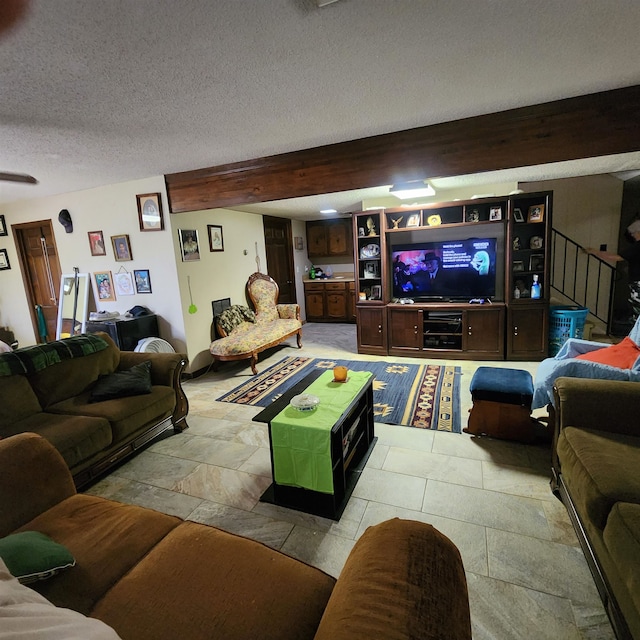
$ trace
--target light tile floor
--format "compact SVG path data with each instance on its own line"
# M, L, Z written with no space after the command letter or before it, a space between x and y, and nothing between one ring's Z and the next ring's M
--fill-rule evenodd
M612 640L614 636L563 505L549 492L550 452L548 445L529 445L376 423L377 444L339 523L258 501L271 480L267 426L250 420L261 409L219 402L215 399L252 376L246 362L229 363L183 385L190 401L189 430L157 442L89 489L89 493L155 509L253 538L338 576L352 546L367 527L395 516L428 522L450 537L460 550L467 573L474 639ZM264 354L259 371L291 354L363 360L398 360L357 355L355 325L307 324L304 328L304 349L297 351L294 340ZM534 373L538 363L451 361L461 367L461 406L463 427L471 404L469 381L478 365L524 368ZM424 363L419 359L405 359L409 362Z

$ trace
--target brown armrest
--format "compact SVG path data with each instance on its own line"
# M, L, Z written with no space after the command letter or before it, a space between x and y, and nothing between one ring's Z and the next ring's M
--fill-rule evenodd
M59 452L45 439L35 433L22 433L0 441L0 537L5 536L68 497L76 493L74 482L67 466Z
M188 413L188 401L181 384L182 373L188 362L187 355L178 353L148 353L121 351L118 370L128 369L135 365L145 361L151 361L151 376L152 384L172 387L176 395L176 404L172 418L174 428L181 430L186 428L186 423L179 425L184 419Z
M578 427L631 435L640 435L640 428L638 420L640 413L640 383L635 382L561 377L555 381L554 390L556 413L556 428L558 432L566 426Z
M315 636L315 640L367 640L392 637L398 639L437 638L441 640L470 640L472 636L466 579L459 551L448 538L428 524L395 518L369 528L358 541L350 554L332 593Z

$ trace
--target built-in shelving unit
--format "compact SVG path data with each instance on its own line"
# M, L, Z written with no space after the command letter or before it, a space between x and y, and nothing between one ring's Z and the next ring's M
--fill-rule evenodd
M552 207L552 192L544 192L432 205L413 210L397 209L353 213L358 336L359 353L423 356L428 357L488 359L542 359L547 354L549 245ZM491 238L496 244L495 291L481 301L449 298L441 301L415 301L394 296L391 254L395 248L419 241L457 241L471 238ZM540 285L540 298L530 297L535 274Z

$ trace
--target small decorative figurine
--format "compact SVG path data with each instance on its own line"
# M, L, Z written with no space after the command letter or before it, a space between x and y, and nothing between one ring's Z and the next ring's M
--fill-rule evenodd
M512 243L514 252L515 251L519 251L521 248L521 244L520 239L518 236L514 237L514 238Z
M395 219L391 219L391 220L393 224L393 229L397 229L399 228L398 224L402 221L403 217L403 216L398 217L400 218Z
M376 232L374 222L372 218L368 216L366 223L367 227L369 231L369 236L373 236L377 235Z

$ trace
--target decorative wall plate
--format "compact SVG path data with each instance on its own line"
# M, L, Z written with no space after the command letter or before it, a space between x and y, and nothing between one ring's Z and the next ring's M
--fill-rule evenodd
M436 226L441 224L441 219L440 215L436 214L435 214L428 216L427 222L429 226Z
M360 250L360 259L367 258L374 258L379 257L380 253L380 245L372 243L362 247Z

